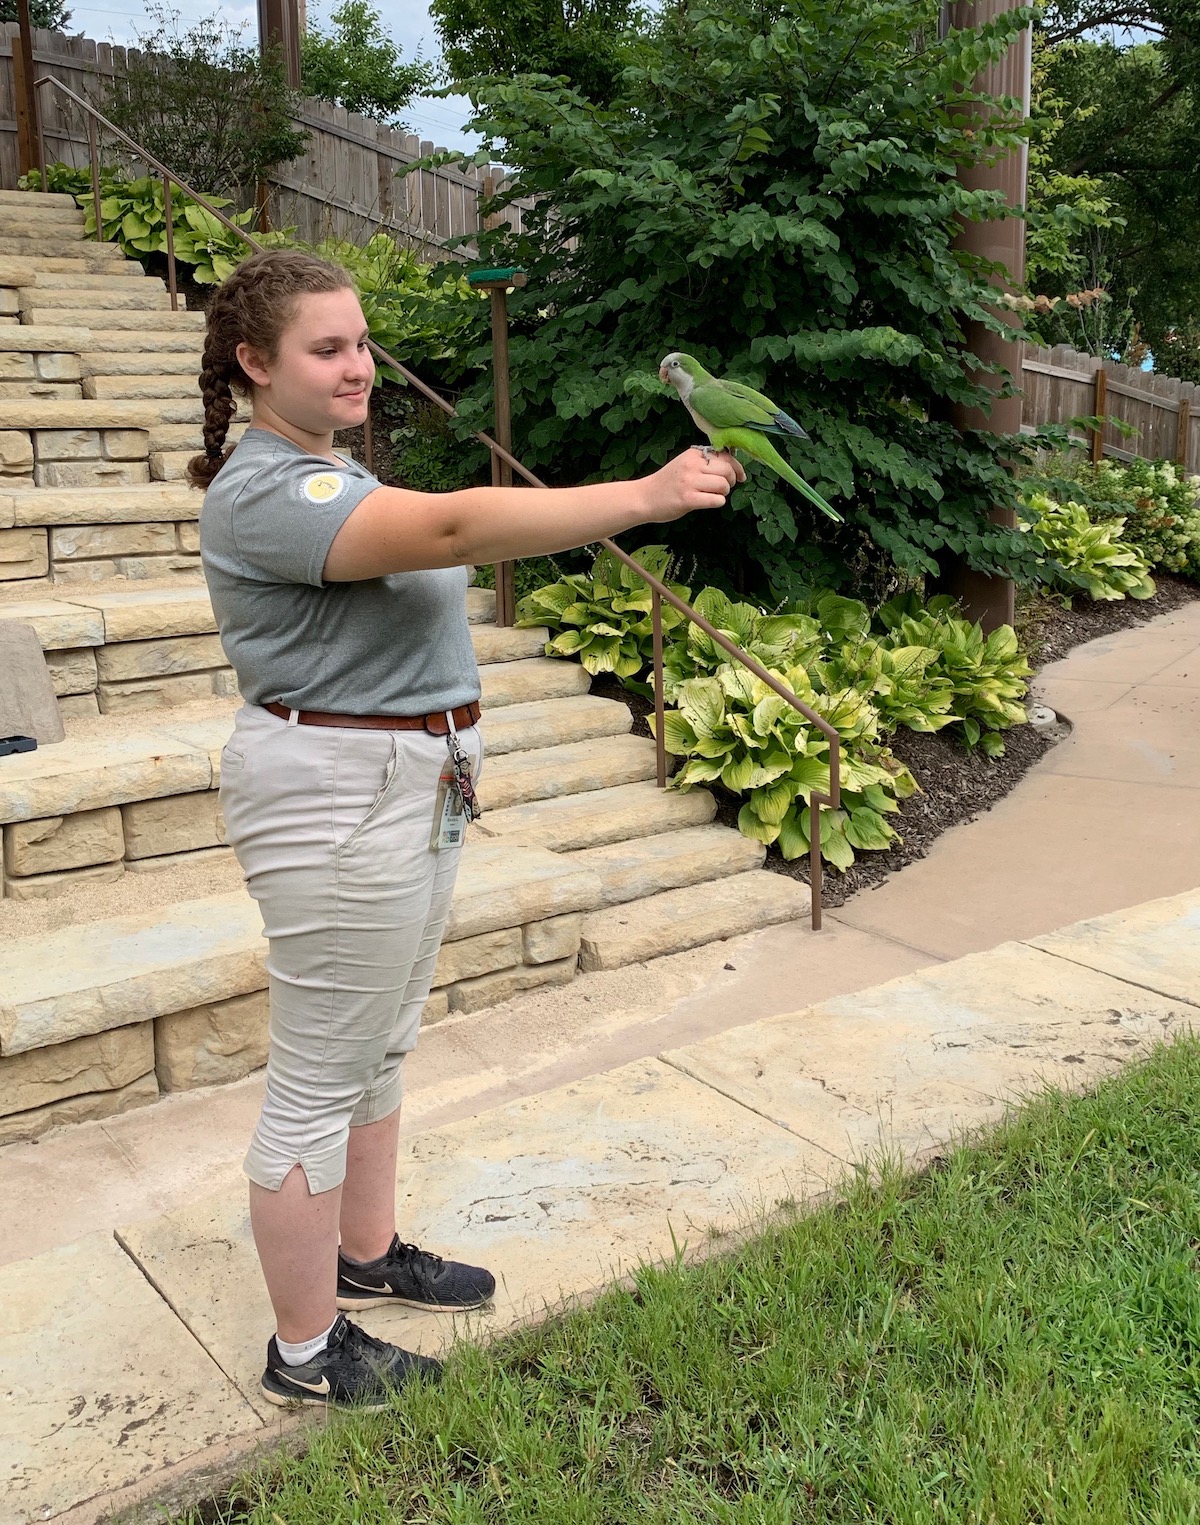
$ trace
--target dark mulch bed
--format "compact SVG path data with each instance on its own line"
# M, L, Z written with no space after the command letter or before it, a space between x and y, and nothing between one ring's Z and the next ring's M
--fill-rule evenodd
M846 873L824 865L823 902L829 909L842 905L863 889L875 887L910 863L925 857L933 844L946 830L974 819L1000 801L1041 757L1070 731L1064 723L1047 727L1021 726L1005 733L1005 754L996 760L968 751L952 729L926 735L901 729L890 741L892 752L911 769L922 788L890 819L903 839L886 852L862 853ZM1062 657L1078 644L1139 624L1200 598L1200 586L1167 574L1157 578L1158 592L1153 600L1079 604L1070 610L1048 597L1030 601L1020 609L1017 623L1032 660L1039 666ZM628 692L609 674L592 679L591 693L625 702L634 716L633 734L651 735L646 719L654 705ZM774 845L768 849L765 867L808 883L808 858L787 863ZM718 801L717 819L735 829L739 801L718 787L714 791Z
M1148 600L1093 601L1081 598L1065 609L1058 600L1044 595L1021 603L1018 607L1016 628L1032 664L1039 668L1062 658L1078 645L1146 622L1200 598L1200 585L1169 573L1155 573L1156 595Z

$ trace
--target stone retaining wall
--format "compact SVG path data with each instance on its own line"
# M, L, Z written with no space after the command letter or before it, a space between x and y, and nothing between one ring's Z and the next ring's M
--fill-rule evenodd
M28 525L0 529L0 583L90 584L124 577L135 580L180 575L200 576L198 526L194 515L158 522ZM152 479L151 436L146 428L0 429L0 490L40 487L50 489L105 488L148 485ZM72 362L78 374L79 356L0 352L0 374L7 363L47 364ZM154 472L166 472L161 452L154 452ZM84 707L74 704L66 713L85 713Z
M0 1144L31 1139L60 1124L110 1116L156 1100L161 1094L239 1080L264 1064L267 1052L268 998L265 988L0 1059ZM423 1021L427 1026L453 1014L474 1012L541 985L568 983L575 975L581 940L582 913L576 912L444 944ZM117 810L94 812L89 828L95 841L115 841Z

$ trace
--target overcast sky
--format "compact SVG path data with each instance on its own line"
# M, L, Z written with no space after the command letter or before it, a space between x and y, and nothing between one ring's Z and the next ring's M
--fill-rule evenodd
M149 29L145 8L134 0L106 0L101 6L68 2L72 19L68 30L100 40L124 44L136 42L138 31ZM426 58L437 58L439 50L425 0L375 0L375 5L407 59L419 52ZM460 130L469 113L469 103L461 98L416 101L404 114L415 132L443 147L476 146L477 141ZM216 12L234 24L245 22L247 39L257 36L257 3L240 3L217 5L199 0L172 0L170 8L181 13L185 26ZM324 21L337 0L309 0L309 20Z

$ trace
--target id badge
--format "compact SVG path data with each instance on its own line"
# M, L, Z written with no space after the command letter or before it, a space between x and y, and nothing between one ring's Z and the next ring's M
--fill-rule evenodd
M464 809L462 796L452 764L447 762L439 779L437 792L433 832L431 842L431 850L439 851L461 847L464 841L468 819Z

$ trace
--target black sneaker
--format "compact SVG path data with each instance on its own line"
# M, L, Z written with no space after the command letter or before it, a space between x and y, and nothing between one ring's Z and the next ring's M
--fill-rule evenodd
M387 1408L389 1393L409 1380L438 1381L442 1364L374 1338L339 1314L324 1349L303 1365L289 1366L281 1359L274 1335L269 1342L266 1367L260 1383L264 1396L272 1403L281 1406L295 1402L328 1407L355 1406L373 1413Z
M378 1259L361 1265L339 1254L338 1267L337 1306L343 1309L355 1309L391 1303L434 1311L460 1311L479 1308L490 1300L495 1290L495 1278L484 1269L448 1260L401 1241L396 1234L387 1253Z

